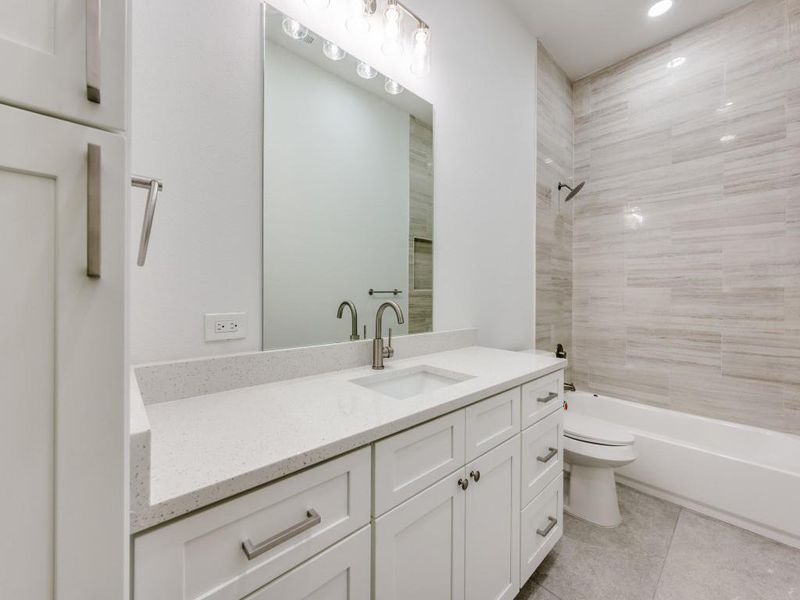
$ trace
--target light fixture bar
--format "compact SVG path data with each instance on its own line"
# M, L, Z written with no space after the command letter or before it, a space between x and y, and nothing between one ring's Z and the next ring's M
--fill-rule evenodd
M397 0L389 0L389 4L393 4L397 6L410 17L418 23L418 28L430 29L429 27L417 14Z

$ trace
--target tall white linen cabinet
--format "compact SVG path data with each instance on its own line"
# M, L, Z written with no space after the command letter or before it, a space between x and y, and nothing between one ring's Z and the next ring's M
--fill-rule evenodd
M126 199L128 192L126 165L127 6L125 0L3 0L0 5L0 274L2 281L0 302L0 474L0 598L34 600L114 600L128 597L127 430L125 340Z

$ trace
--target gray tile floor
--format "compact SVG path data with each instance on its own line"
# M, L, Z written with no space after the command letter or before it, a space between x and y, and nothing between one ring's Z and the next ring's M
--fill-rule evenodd
M698 514L623 486L618 486L623 523L615 529L604 529L565 514L565 535L516 598L520 600L800 600L800 551L719 521Z

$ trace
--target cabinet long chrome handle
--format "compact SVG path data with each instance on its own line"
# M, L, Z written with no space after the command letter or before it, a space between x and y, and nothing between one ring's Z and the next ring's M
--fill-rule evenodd
M137 176L132 176L132 186L149 190L144 215L137 261L137 265L141 267L145 264L149 243L150 236L159 192L163 190L163 185L159 180Z
M91 102L100 104L101 100L101 0L86 0L86 79L87 99Z
M101 274L101 236L102 232L101 209L101 186L102 150L100 145L90 143L87 147L87 276L93 278L99 278Z
M306 518L302 521L271 537L258 544L253 544L249 539L242 542L242 548L249 561L317 525L321 522L321 517L315 510L311 509L306 512Z
M558 448L549 447L548 450L549 451L546 455L537 457L537 461L544 463L549 462L552 458L556 456L558 452Z
M540 403L546 403L558 397L558 393L556 392L550 392L544 397L537 397L537 401Z
M543 529L537 529L536 532L539 536L545 537L549 534L552 529L557 525L558 521L555 517L548 517L549 524Z

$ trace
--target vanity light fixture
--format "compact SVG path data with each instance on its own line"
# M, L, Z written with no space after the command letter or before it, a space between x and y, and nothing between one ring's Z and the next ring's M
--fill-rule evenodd
M412 36L413 48L413 54L411 66L411 72L416 75L427 75L430 71L430 41L431 33L427 25L421 24L414 32Z
M404 90L403 86L398 83L398 82L387 77L385 81L385 91L391 95L397 95L401 94Z
M686 58L684 57L676 57L668 62L666 66L667 66L668 69L672 69L677 68L681 66L686 62Z
M331 41L325 40L323 43L323 52L326 57L333 61L339 61L345 58L347 55L345 51Z
M356 69L357 73L361 78L366 79L372 79L376 77L379 72L366 63L359 61Z
M384 54L388 56L397 56L402 54L403 48L401 38L402 18L403 14L398 4L397 0L388 0L386 8L384 12L384 40L381 48Z
M658 17L666 13L672 8L673 4L673 0L660 0L651 6L648 12L648 16L652 18Z
M347 18L345 24L348 31L358 35L363 35L369 32L370 28L370 22L369 18L377 12L377 0L348 0L349 5Z
M282 23L282 28L285 34L296 40L303 40L308 34L308 29L296 20L289 17L285 17Z

